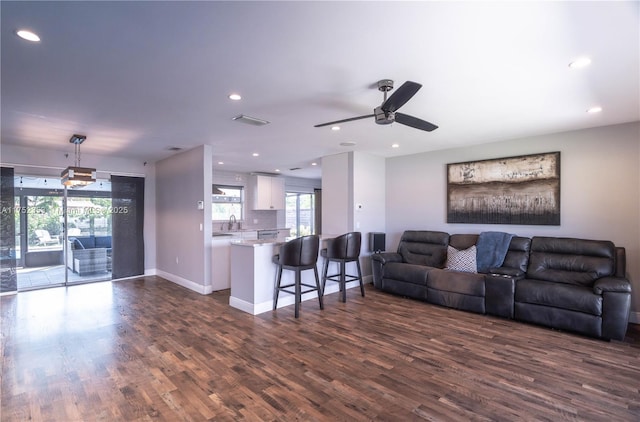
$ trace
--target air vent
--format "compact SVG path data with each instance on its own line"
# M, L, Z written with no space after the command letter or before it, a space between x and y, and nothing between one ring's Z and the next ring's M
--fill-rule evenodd
M288 169L291 171L299 170L302 168L298 167L296 167Z
M232 120L255 126L262 126L270 123L271 122L265 120L245 115L241 114L232 118Z
M251 175L256 175L269 176L273 177L274 176L279 176L279 174L278 173L264 172L252 172Z
M167 150L170 151L180 151L184 148L179 147L175 147L176 146L172 147L168 147Z

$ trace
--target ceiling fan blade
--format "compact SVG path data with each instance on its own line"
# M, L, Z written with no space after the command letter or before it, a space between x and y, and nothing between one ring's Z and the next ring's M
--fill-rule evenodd
M367 115L350 118L341 120L324 123L322 124L314 125L314 127L321 127L343 123L352 121L357 120L373 117L376 115L372 114L369 114L371 115Z
M395 112L395 122L412 127L418 129L430 132L438 128L439 127L431 123L412 116L401 113Z
M422 86L421 84L411 81L407 81L399 88L382 104L381 108L386 112L394 112L404 105L409 99L411 99Z

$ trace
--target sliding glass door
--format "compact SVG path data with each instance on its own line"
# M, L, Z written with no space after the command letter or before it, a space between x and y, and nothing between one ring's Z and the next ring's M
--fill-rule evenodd
M2 226L0 232L0 267L2 278L0 292L27 290L41 288L132 277L144 274L144 177L122 176L112 176L109 180L103 179L86 186L71 189L63 187L59 178L15 173L13 168L2 167Z
M112 226L110 181L102 180L80 189L65 189L58 179L23 174L14 176L14 202L15 248L18 291L111 279L110 257L111 253L111 234ZM65 216L67 230L65 234Z

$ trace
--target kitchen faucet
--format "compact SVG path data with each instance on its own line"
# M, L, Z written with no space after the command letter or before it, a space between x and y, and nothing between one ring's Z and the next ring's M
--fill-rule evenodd
M237 221L235 215L233 214L231 214L229 218L228 226L228 230L230 231L233 230L233 226L236 222Z

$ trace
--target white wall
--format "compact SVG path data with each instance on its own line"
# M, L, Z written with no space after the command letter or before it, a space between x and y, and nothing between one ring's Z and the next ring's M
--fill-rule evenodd
M155 166L151 164L146 165L141 161L128 158L81 153L81 166L97 169L99 178L108 178L110 174L145 177L145 210L144 217L145 273L152 273L156 266L156 241L155 192ZM16 173L44 176L59 178L62 170L75 164L74 146L70 144L67 152L22 147L2 144L1 157L2 165L15 168Z
M353 153L343 153L324 157L322 159L322 234L342 234L353 230L353 165Z
M326 157L323 157L322 166L323 175L322 182L322 205L323 233L328 234L340 234L352 231L360 231L362 235L362 271L364 276L371 274L371 267L369 259L369 244L368 233L373 232L385 232L385 158L359 152L349 152Z
M627 271L633 287L632 302L633 320L640 321L640 122L631 123L541 136L387 159L386 216L387 248L395 251L402 232L407 229L424 229L445 231L451 233L477 233L488 230L506 231L524 236L544 235L609 240L627 249ZM451 163L505 157L553 151L561 151L561 226L490 225L446 224L446 164Z
M156 177L157 183L156 196L157 246L157 274L167 279L195 291L205 294L212 292L211 277L211 239L212 229L211 225L212 147L208 145L203 145L160 161L156 163ZM203 201L204 209L197 208L198 201Z

